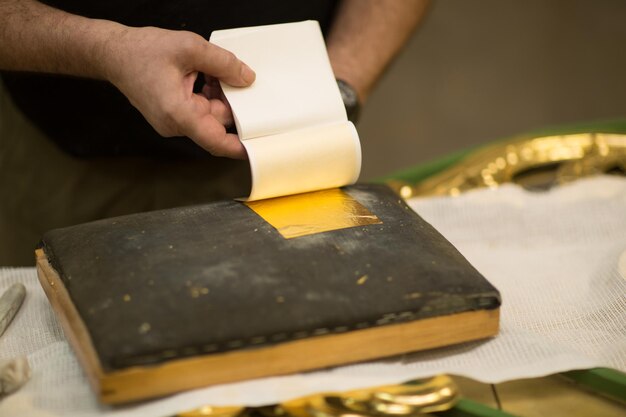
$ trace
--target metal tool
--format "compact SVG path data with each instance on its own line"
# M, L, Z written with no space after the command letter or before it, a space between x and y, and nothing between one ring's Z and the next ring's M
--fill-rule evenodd
M0 337L9 326L9 325L21 306L26 294L26 290L23 284L17 283L11 286L0 298Z

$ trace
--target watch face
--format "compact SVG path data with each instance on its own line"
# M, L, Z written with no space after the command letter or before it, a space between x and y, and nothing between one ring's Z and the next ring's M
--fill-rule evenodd
M351 105L358 103L358 99L354 90L350 85L345 82L341 80L337 80L337 81L342 98L343 101L346 106Z
M346 109L347 115L349 120L355 122L358 118L359 113L360 109L360 104L356 93L354 89L348 84L342 80L336 80L341 94L342 100Z

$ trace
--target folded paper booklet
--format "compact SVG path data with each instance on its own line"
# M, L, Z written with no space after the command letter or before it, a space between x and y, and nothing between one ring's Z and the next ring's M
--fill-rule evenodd
M215 31L211 36L211 42L231 51L256 71L256 81L249 88L238 88L221 84L232 109L238 134L248 154L252 176L252 189L247 200L256 200L352 184L358 179L361 166L361 152L358 134L353 124L349 121L332 71L319 25L314 21Z
M317 22L300 23L213 32L212 41L236 53L257 71L257 80L251 88L224 88L250 161L253 187L246 201L224 201L108 219L47 232L36 255L39 279L100 400L109 403L131 402L203 386L302 371L372 359L493 336L498 331L499 294L452 245L384 185L353 185L360 172L360 146L356 130L346 117Z

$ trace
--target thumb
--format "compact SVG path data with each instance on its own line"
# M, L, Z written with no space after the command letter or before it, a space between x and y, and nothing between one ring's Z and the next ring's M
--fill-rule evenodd
M220 80L230 85L237 87L245 87L250 85L254 82L256 75L252 69L236 57L233 53L213 44L206 42L206 47L195 53L194 58L195 69Z

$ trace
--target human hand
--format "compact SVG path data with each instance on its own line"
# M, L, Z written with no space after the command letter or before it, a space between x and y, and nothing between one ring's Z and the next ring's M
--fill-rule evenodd
M110 39L105 47L107 60L103 63L108 80L116 86L142 114L158 133L164 137L187 136L213 155L241 159L246 159L246 152L237 135L227 133L225 127L233 123L232 113L219 87L218 79L234 87L246 87L255 81L255 73L230 52L210 43L200 36L190 32L173 31L150 27L140 28L127 28ZM204 73L207 82L201 94L193 93L193 87L198 73Z

